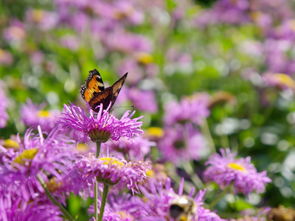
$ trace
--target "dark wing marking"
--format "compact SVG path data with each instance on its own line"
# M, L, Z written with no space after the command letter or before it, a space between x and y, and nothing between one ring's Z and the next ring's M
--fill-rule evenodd
M105 90L104 85L100 73L95 69L90 71L89 70L89 75L84 85L82 85L80 92L83 98L86 102L88 102L97 94Z
M124 76L123 76L118 80L110 87L107 88L103 91L94 95L94 96L89 102L89 104L94 111L97 111L97 107L101 104L103 104L103 109L105 109L109 108L108 110L110 111L115 102L122 87L128 74L127 72Z

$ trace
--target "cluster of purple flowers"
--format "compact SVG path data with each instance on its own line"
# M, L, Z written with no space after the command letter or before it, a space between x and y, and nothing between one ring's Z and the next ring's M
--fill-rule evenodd
M221 101L231 100L233 96L225 92L214 97L206 93L195 93L189 97L182 97L178 100L171 95L168 84L162 80L174 77L179 72L187 75L206 67L205 62L193 62L199 56L189 51L202 51L195 48L195 36L192 37L192 44L184 47L181 41L168 49L170 30L181 31L193 28L192 22L205 31L207 26L214 24L252 25L261 29L262 41L241 43L242 49L260 59L264 66L251 72L264 72L257 85L268 88L268 86L295 91L295 82L292 75L295 70L295 61L292 54L295 37L292 13L283 1L218 0L211 9L206 9L194 14L195 7L187 0L173 6L173 1L166 1L170 8L168 12L163 1L146 2L133 0L55 0L52 4L56 11L29 8L24 15L24 20L13 19L7 22L7 26L3 31L3 42L7 48L0 50L0 64L6 67L17 61L9 51L7 47L27 56L34 67L32 71L33 78L24 79L30 87L36 88L39 82L39 68L61 80L67 93L73 91L77 85L75 73L70 76L58 62L48 59L56 45L52 39L57 39L58 45L64 53L81 54L90 47L92 57L101 61L100 65L121 75L128 71L129 75L116 103L128 102L145 114L146 124L141 121L143 117L135 117L135 111L127 111L117 118L109 108L98 107L97 112L73 104L64 106L64 110L46 110L44 104L38 105L29 100L20 109L20 124L16 128L28 128L23 135L11 135L10 139L0 140L0 221L50 220L57 221L66 219L75 220L66 210L67 200L72 193L84 199L91 198L94 203L88 210L89 218L94 221L183 221L224 221L217 213L215 205L210 207L205 198L206 191L215 194L211 182L226 194L231 187L235 194L248 195L252 193L263 193L267 184L271 181L265 171L259 172L251 162L249 157L239 158L228 149L221 149L221 154L217 154L214 147L210 148L212 138L207 123L213 105ZM9 102L3 86L0 81L0 129L7 127ZM162 127L147 127L155 122L152 115L163 109L163 117L156 120ZM41 40L41 35L48 44L48 54L37 47ZM154 40L144 32L152 27L161 31L153 33ZM194 165L202 163L211 152L204 171ZM49 91L47 100L58 105L57 98ZM214 61L216 69L226 68ZM178 192L174 191L174 186L180 183ZM192 185L199 189L196 194ZM80 63L76 68L84 69ZM56 76L64 71L66 75ZM188 205L189 209L178 207ZM141 32L133 32L137 27ZM75 72L76 65L70 67ZM166 76L157 76L158 72Z
M209 115L209 95L205 94L196 94L191 97L183 98L179 103L175 101L169 102L165 107L165 112L164 123L165 127L164 131L164 135L158 144L164 159L175 163L179 163L184 161L193 160L199 159L201 150L206 147L206 141L202 134L200 133L199 129L206 119Z

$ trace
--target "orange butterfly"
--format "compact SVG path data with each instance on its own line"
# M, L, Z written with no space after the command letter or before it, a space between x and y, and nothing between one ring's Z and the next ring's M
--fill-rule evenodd
M84 100L90 105L91 109L97 112L98 112L98 107L101 103L103 105L103 109L105 109L109 108L108 110L110 111L115 102L122 87L128 74L129 73L126 73L118 80L111 86L107 88L104 87L104 84L100 74L96 69L89 71L89 75L84 85L81 86L81 88L80 92Z

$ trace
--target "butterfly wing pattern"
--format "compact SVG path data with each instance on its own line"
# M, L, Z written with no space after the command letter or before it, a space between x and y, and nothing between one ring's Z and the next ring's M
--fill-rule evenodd
M107 88L104 88L104 85L101 77L98 71L96 70L91 70L93 71L89 71L89 76L84 85L82 85L81 90L81 94L84 100L90 105L91 109L97 112L97 107L101 104L103 105L103 109L108 109L110 111L116 100L123 85L128 74L128 73L125 74L111 86Z
M90 71L89 70L89 75L84 85L82 85L81 90L81 94L84 100L89 103L92 98L97 94L105 90L104 85L100 73L95 69Z

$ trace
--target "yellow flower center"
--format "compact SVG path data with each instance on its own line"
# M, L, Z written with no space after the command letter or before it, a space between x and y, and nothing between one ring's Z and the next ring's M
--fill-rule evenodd
M153 170L147 170L146 172L146 176L150 177L154 177L154 175L155 175Z
M37 112L37 116L43 118L47 118L51 116L51 113L49 111L43 110L41 110Z
M15 141L11 139L6 139L5 141L4 139L3 146L6 148L18 149L19 148L19 144Z
M147 135L160 138L161 137L162 137L164 133L162 128L158 127L151 127L146 130Z
M41 22L44 17L44 11L42 10L36 9L32 11L32 20L37 23Z
M81 143L78 143L76 147L76 149L80 152L85 152L89 150L89 146L85 144Z
M117 214L121 217L119 218L123 219L126 218L124 219L128 218L133 220L133 217L129 214L123 211L118 211Z
M32 160L38 152L38 149L36 148L30 148L32 149L27 149L25 150L19 155L15 158L13 162L16 163L21 164L19 165L24 165L28 160Z
M110 157L103 157L98 159L101 161L103 161L103 164L110 165L114 165L118 167L120 167L124 166L124 163L120 161L117 159Z
M235 163L230 163L226 165L228 166L228 167L234 170L242 171L246 171L246 170L242 165Z
M144 53L139 53L136 57L138 62L145 65L149 64L153 62L153 58L150 54Z
M275 74L274 75L275 79L280 83L286 86L291 88L295 88L295 81L289 76L285 74L281 73L277 73Z

